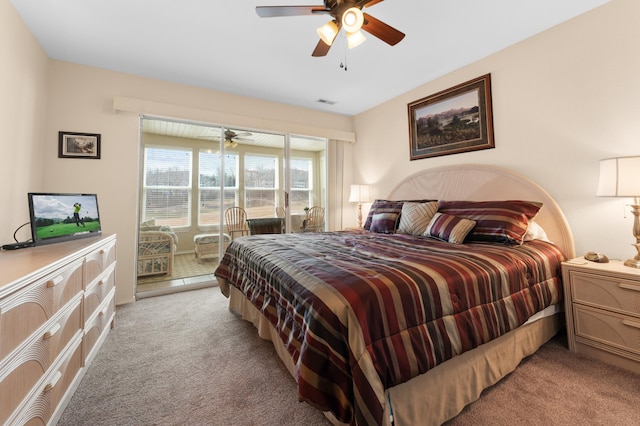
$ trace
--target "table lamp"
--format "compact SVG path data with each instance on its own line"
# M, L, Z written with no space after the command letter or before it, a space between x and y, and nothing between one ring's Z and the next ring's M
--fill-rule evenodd
M597 196L608 196L633 198L632 211L634 216L633 235L636 240L635 244L631 244L637 249L637 254L632 258L624 262L624 265L635 268L640 268L640 156L635 156L631 157L622 157L606 159L600 161L600 173Z
M350 185L350 193L349 202L358 202L358 228L362 228L362 204L371 201L370 190L370 185Z

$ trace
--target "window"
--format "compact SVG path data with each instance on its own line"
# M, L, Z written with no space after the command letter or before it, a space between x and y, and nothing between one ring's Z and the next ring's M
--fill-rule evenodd
M291 190L289 202L290 204L290 210L293 212L302 212L305 207L311 207L311 191L313 190L312 183L312 160L309 158L291 158L290 163L291 171L290 175L291 183Z
M278 172L278 156L268 155L245 154L244 159L244 186L245 192L244 197L245 205L244 207L249 218L256 217L266 217L273 216L274 214L279 187Z
M199 188L198 221L198 226L207 226L218 225L220 220L220 180L222 165L222 155L218 152L211 152L211 150L201 149L199 152ZM223 211L230 207L237 205L239 200L238 191L239 182L238 181L239 157L237 153L229 153L224 156L225 171L224 172L224 200Z
M144 152L143 206L142 221L155 220L156 225L168 225L173 227L190 226L190 221L192 167L192 149L173 147L158 147L146 146Z
M203 232L217 232L224 221L223 213L228 207L241 206L246 210L249 218L276 217L276 207L283 207L287 196L292 217L304 217L304 207L323 204L326 191L325 186L324 157L326 150L326 140L293 135L287 139L286 135L253 131L233 130L239 136L233 141L221 141L222 128L154 119L142 119L142 173L140 181L140 222L155 220L156 225L169 225L186 236L180 243L179 250L184 250L189 244L191 235ZM300 224L292 221L289 226L294 232L300 229ZM289 188L285 188L285 176L291 180ZM290 156L287 162L285 151Z

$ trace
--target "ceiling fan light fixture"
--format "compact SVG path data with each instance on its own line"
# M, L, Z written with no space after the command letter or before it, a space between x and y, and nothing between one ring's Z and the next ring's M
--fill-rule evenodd
M362 32L358 30L359 31L353 32L347 32L346 35L348 48L351 49L358 46L363 43L366 39Z
M362 12L359 8L355 7L351 7L344 12L342 16L342 24L344 28L347 33L354 33L360 30L364 22L364 17Z
M332 20L317 29L318 36L323 40L323 42L329 46L331 46L337 35L339 31L337 24Z

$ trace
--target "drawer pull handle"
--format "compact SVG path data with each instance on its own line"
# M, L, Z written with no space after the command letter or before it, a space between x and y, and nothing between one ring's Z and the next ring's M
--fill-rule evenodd
M617 285L621 288L627 289L629 290L636 291L640 292L640 286L622 283L620 283Z
M61 282L65 279L61 276L54 277L56 278L47 281L46 286L47 288L51 288L61 283Z
M62 376L62 372L58 371L57 371L55 376L53 377L52 381L45 386L44 391L46 393L52 390L56 385Z
M43 335L43 340L47 340L54 336L60 329L61 327L59 323L56 323L52 328Z
M102 309L99 313L100 318L101 317L105 315L105 311L103 310Z
M103 285L104 283L103 279L102 281L101 279L98 283L99 286Z
M623 318L622 323L625 325L636 328L640 329L640 322L632 321L624 319Z
M100 252L100 254L105 254L105 250L103 249L101 249Z

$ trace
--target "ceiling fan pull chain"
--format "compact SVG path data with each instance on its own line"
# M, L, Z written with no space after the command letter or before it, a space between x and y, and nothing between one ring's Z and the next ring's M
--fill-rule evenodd
M342 51L344 55L344 61L340 63L340 68L344 69L345 73L348 70L347 65L347 54L348 50L346 49L344 44L345 44L343 39L342 47Z

